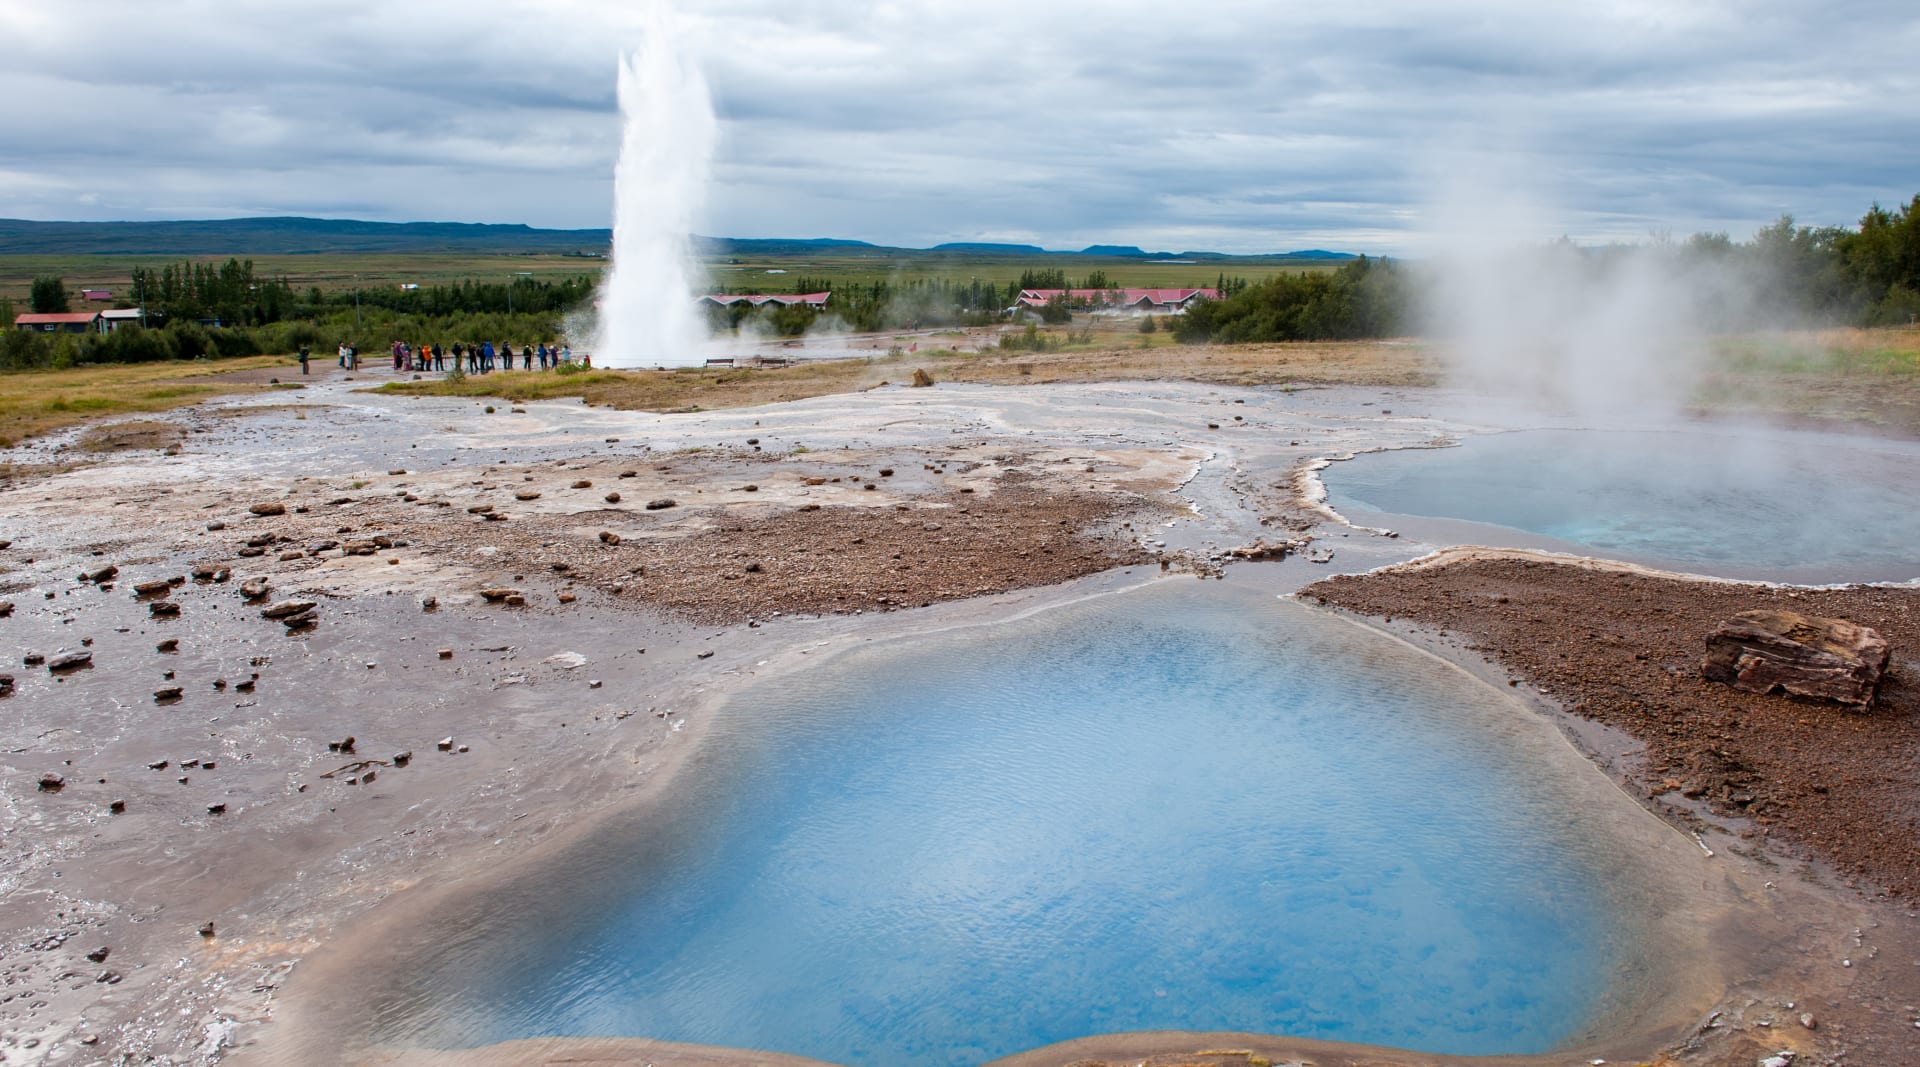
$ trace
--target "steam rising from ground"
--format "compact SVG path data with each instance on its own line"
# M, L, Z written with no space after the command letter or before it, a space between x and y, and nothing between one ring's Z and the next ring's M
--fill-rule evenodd
M1434 335L1443 341L1459 385L1531 406L1602 418L1672 411L1686 394L1700 361L1702 338L1676 258L1651 249L1615 249L1599 254L1550 240L1556 225L1543 197L1524 186L1525 160L1503 157L1456 168L1434 208L1433 253L1426 266L1425 313Z
M640 52L621 57L617 89L625 129L616 171L612 262L599 296L599 319L594 355L597 364L617 367L698 365L704 361L705 324L693 300L695 267L689 240L703 205L718 130L709 90L701 71L687 57L665 4L650 7L647 36Z

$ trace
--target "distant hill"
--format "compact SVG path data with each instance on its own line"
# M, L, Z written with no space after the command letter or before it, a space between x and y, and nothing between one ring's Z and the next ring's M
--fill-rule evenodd
M544 230L516 224L394 223L291 217L273 217L198 221L48 222L0 219L0 254L103 254L248 255L326 253L471 252L605 252L611 242L611 230Z
M1035 245L973 242L952 242L939 244L928 250L934 252L954 252L1023 255L1047 254L1047 250Z
M610 229L544 230L523 225L420 222L395 223L296 217L264 217L220 220L166 221L56 222L0 219L0 255L115 255L244 256L318 254L442 253L606 255L612 240ZM692 239L697 254L713 257L784 257L814 255L841 257L912 258L963 256L1103 257L1132 259L1261 262L1352 259L1352 254L1318 250L1258 255L1230 255L1214 252L1148 253L1134 246L1092 244L1079 252L1055 252L1030 244L952 241L927 249L898 248L845 239L730 238L697 236Z

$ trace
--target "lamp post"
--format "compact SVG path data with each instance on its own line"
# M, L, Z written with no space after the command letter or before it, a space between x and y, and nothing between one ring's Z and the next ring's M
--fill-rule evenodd
M360 278L357 274L353 276L356 282L355 293L356 332L360 331L361 325L360 292Z

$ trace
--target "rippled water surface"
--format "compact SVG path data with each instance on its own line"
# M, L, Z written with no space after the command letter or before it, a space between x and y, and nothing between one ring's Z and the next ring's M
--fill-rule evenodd
M1798 581L1899 580L1920 576L1920 541L1912 533L1920 519L1920 449L1909 443L1790 433L1525 431L1468 438L1459 447L1370 453L1331 466L1322 473L1334 507L1365 522L1370 513L1465 520L1525 531L1603 555L1734 577L1777 577Z
M1614 864L1540 759L1560 741L1519 707L1430 658L1302 606L1200 582L1171 582L986 629L858 653L746 690L684 773L665 817L620 823L515 890L420 961L408 995L388 1001L380 1036L396 1043L465 1046L534 1035L641 1036L796 1053L860 1067L957 1066L1087 1034L1164 1028L1272 1032L1463 1053L1543 1051L1579 1032L1621 964L1621 909L1599 891Z

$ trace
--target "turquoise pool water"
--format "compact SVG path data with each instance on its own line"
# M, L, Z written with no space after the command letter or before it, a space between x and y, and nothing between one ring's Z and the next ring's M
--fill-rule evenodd
M388 1000L378 1027L382 1040L453 1048L537 1035L640 1036L795 1053L858 1067L949 1067L1084 1035L1150 1029L1258 1031L1476 1054L1546 1051L1582 1030L1623 965L1625 908L1601 888L1616 880L1608 843L1540 762L1543 746L1565 746L1524 709L1431 658L1313 609L1207 583L1171 581L1002 625L856 653L746 690L703 744L664 815L610 827L418 960L407 994Z
M1523 431L1468 438L1457 447L1370 453L1330 465L1322 474L1333 507L1358 521L1373 523L1409 516L1462 520L1536 534L1571 550L1717 575L1813 582L1908 579L1920 576L1920 448L1910 443L1794 433Z

